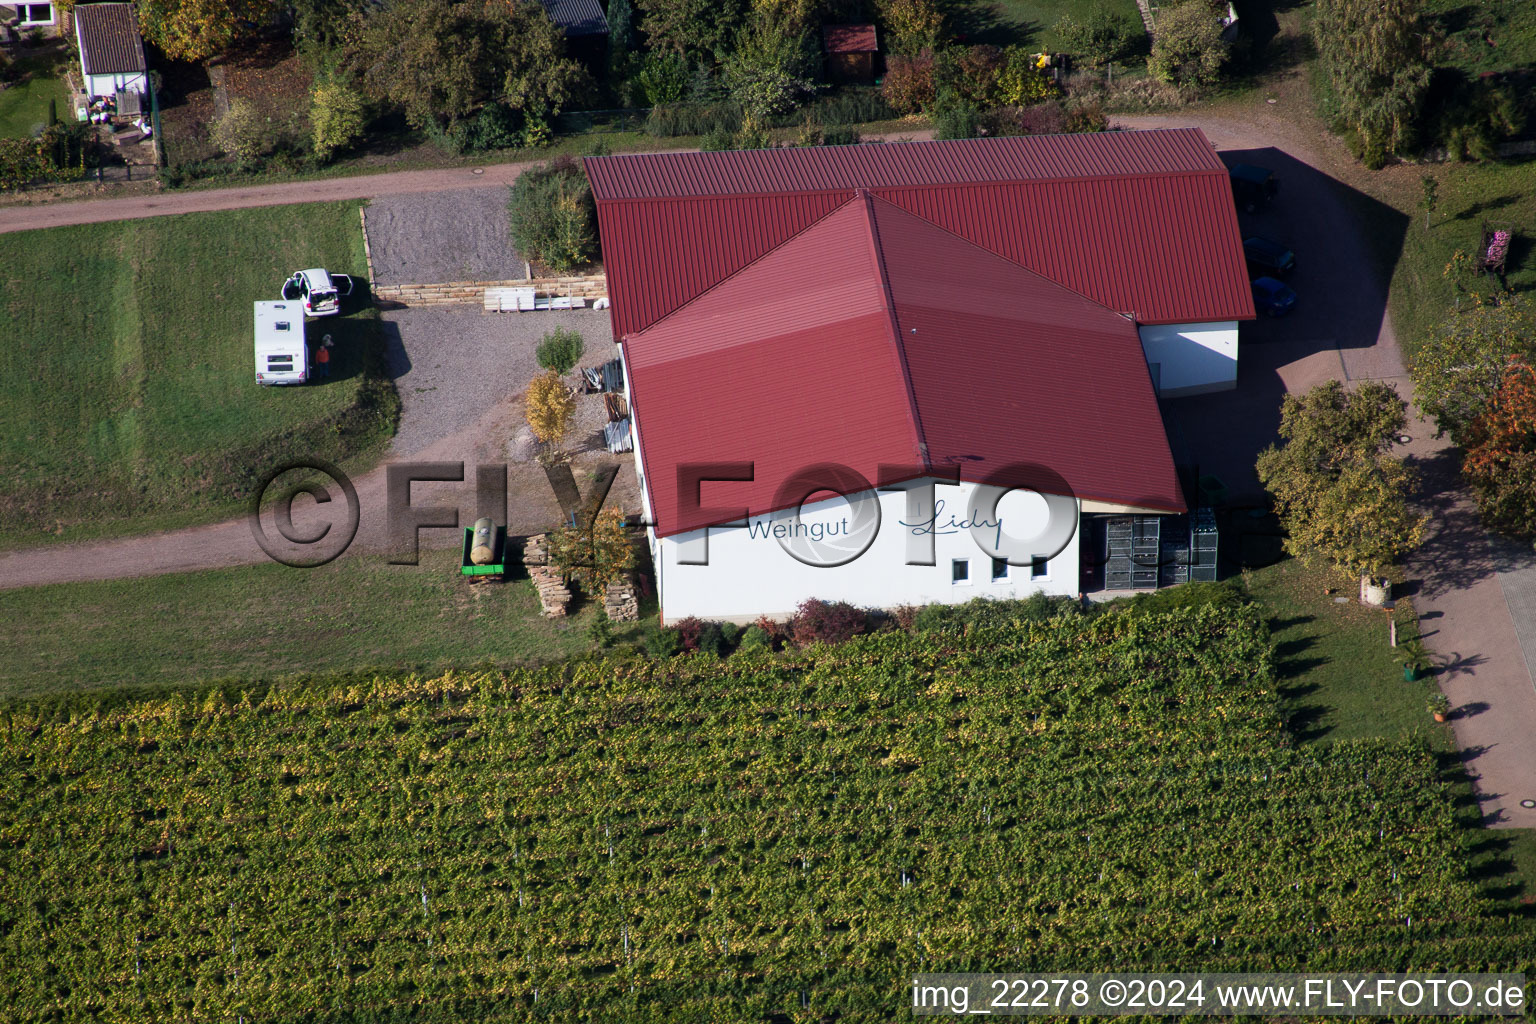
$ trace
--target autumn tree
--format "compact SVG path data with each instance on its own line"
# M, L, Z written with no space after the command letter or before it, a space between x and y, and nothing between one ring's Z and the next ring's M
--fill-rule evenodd
M1316 0L1311 29L1322 69L1327 77L1340 121L1360 136L1366 166L1377 167L1411 144L1431 78L1433 34L1422 16L1419 0Z
M642 15L641 25L648 50L677 53L711 62L724 59L738 31L744 22L746 7L742 0L636 0Z
M169 58L178 60L201 61L225 52L239 39L271 25L283 8L269 0L139 0L136 4L139 26L144 39L158 48Z
M879 18L885 29L886 47L890 53L906 56L915 55L924 50L936 50L944 40L944 13L935 0L877 0L876 7Z
M1536 327L1524 303L1512 298L1496 304L1477 301L1470 307L1450 315L1429 332L1414 360L1411 373L1415 389L1416 402L1424 416L1434 420L1439 434L1447 434L1458 444L1466 445L1468 428L1481 415L1503 382L1511 358L1536 350Z
M1483 522L1491 528L1522 538L1536 538L1536 370L1528 356L1520 356L1508 363L1500 385L1488 402L1486 410L1473 421L1468 432L1468 445L1463 471L1474 492Z
M635 565L635 553L629 532L625 527L623 509L609 508L601 511L588 523L556 530L549 534L549 563L566 578L576 583L588 597L598 599L604 594L609 584L619 579Z
M533 435L545 447L544 457L547 462L562 462L567 457L562 446L570 431L575 410L575 401L569 388L558 373L551 370L532 378L525 396L525 416Z
M321 162L327 161L336 153L350 146L363 136L366 122L364 101L356 91L344 82L331 80L317 82L312 90L310 116L312 149Z
M1410 510L1407 498L1414 479L1406 464L1388 453L1406 422L1406 403L1389 385L1369 381L1348 392L1339 381L1329 381L1300 396L1288 395L1283 403L1280 430L1284 443L1262 452L1256 464L1260 480L1275 499L1277 512L1287 532L1286 551L1312 565L1326 564L1344 574L1360 578L1362 583L1385 576L1398 559L1421 544L1426 518Z
M565 55L564 37L535 0L395 0L371 15L349 60L371 94L400 108L414 127L446 129L492 101L511 110L541 117L552 115L590 89L590 79L578 63Z

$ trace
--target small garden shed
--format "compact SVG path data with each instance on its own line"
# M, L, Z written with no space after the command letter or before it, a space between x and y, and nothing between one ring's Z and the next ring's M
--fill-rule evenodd
M146 59L133 5L129 3L93 3L75 7L73 13L79 54L86 92L93 97L109 97L124 92L142 95L148 92Z
M873 83L876 72L876 61L878 50L876 30L874 24L836 25L823 25L823 45L826 58L826 72L833 82L869 85Z

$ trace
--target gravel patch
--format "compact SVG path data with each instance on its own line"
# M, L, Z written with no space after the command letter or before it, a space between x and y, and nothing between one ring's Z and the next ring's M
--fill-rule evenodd
M534 350L545 334L560 326L580 331L587 345L581 365L595 365L614 356L609 316L606 311L576 310L513 314L486 314L472 304L391 310L382 313L390 346L390 369L402 402L400 424L391 449L395 458L409 457L436 442L467 429L498 405L521 409L522 396L531 378L540 372ZM581 395L578 400L572 448L591 442L607 420L600 396ZM512 423L506 443L508 461L527 462L533 458L533 440L519 414Z
M369 242L376 283L390 285L439 283L457 281L522 279L525 275L524 262L511 243L507 207L508 189L499 187L382 196L369 202L366 216Z

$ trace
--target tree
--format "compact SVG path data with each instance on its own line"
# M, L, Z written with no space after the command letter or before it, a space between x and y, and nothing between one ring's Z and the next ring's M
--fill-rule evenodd
M635 554L622 509L610 508L601 511L587 524L559 529L549 534L549 563L565 577L576 583L589 598L600 599L609 584L619 579L635 565Z
M1427 335L1410 371L1415 386L1416 402L1423 415L1436 421L1437 436L1448 434L1456 444L1466 445L1470 426L1483 413L1502 384L1511 359L1536 350L1536 326L1523 303L1513 298L1494 304L1478 301L1466 310L1451 314Z
M1425 211L1426 221L1426 231L1430 226L1430 218L1437 205L1438 197L1438 180L1431 175L1422 175L1421 180L1421 197L1418 206Z
M237 97L231 101L228 111L215 121L211 133L212 142L224 153L235 158L241 164L252 164L265 153L271 141L271 127L267 118L260 114L249 100Z
M1526 354L1509 361L1499 387L1489 401L1487 409L1472 423L1463 473L1472 486L1483 522L1489 527L1521 538L1536 538L1536 369Z
M271 24L279 12L278 6L266 0L141 0L135 5L143 39L159 48L169 59L201 61L224 52L237 40Z
M599 254L595 209L589 181L577 161L563 156L542 167L524 171L511 187L509 202L510 233L514 244L527 260L536 262L558 273L563 273L592 262Z
M1340 122L1360 136L1366 166L1379 167L1389 155L1403 151L1412 142L1432 73L1431 52L1434 37L1422 16L1418 0L1317 0L1311 28L1321 67L1330 83Z
M539 3L528 0L396 0L372 15L350 60L372 95L400 107L413 127L444 131L490 102L500 102L512 110L537 118L552 115L590 88L590 79L576 61L566 56L564 38Z
M643 16L641 26L645 35L647 48L653 51L667 51L710 61L723 59L743 22L745 11L742 0L637 0Z
M609 24L608 47L608 68L611 79L622 79L628 74L632 66L632 52L635 46L633 9L629 0L610 0L607 6L607 19Z
M336 152L346 149L363 136L366 122L364 101L361 96L347 84L333 80L316 83L312 91L310 116L312 148L320 162L328 161Z
M581 334L568 328L559 327L545 335L536 349L536 358L539 365L545 369L561 375L568 373L577 363L584 351L584 341Z
M1337 381L1329 381L1300 396L1288 395L1282 407L1280 434L1285 443L1267 448L1256 461L1259 479L1275 497L1277 511L1287 532L1286 551L1310 564L1326 563L1341 572L1365 580L1384 576L1400 557L1420 545L1427 518L1410 511L1406 497L1414 479L1404 462L1387 454L1406 421L1406 404L1389 385L1367 381L1351 393Z
M1228 54L1228 46L1222 38L1219 21L1205 0L1185 0L1175 6L1162 8L1158 14L1151 54L1148 59L1148 70L1155 78L1173 84L1210 84L1216 81Z
M557 460L562 456L561 446L569 433L575 410L575 401L560 374L550 370L533 378L528 387L525 399L525 416L534 437L550 451L551 456Z
M815 88L813 73L815 60L809 33L792 31L793 26L777 24L767 16L757 16L738 34L734 51L726 62L725 79L730 95L742 108L747 126L766 126L771 118L789 111Z
M944 15L935 0L877 0L877 12L885 27L888 53L910 57L924 50L936 50L944 40Z
M1082 15L1065 14L1054 24L1054 33L1060 43L1061 48L1086 67L1101 67L1133 53L1145 37L1144 27L1122 11L1112 10L1103 4L1097 4Z
M693 70L690 60L681 53L666 51L654 51L646 55L637 76L637 81L647 105L652 107L682 101L688 93L693 77Z
M1001 91L1000 77L1007 63L1007 58L1002 50L992 45L976 45L951 48L941 62L940 74L950 89L964 102L983 109L999 104Z

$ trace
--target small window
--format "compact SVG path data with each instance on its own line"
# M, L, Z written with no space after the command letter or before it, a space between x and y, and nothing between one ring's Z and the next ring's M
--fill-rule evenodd
M45 3L43 4L23 4L19 6L20 21L24 24L51 24L54 20L54 12L51 4Z
M969 583L969 561L965 559L954 559L952 562L952 583L957 584L964 584Z
M1009 565L1006 559L1000 558L992 558L991 578L993 582L998 582L1005 581L1008 577Z
M274 323L274 330L281 332L287 332L291 330L291 322L283 321Z
M1032 558L1031 564L1030 577L1033 580L1047 579L1049 576L1049 564L1048 559L1041 557Z
M293 355L282 355L280 356L270 356L267 358L268 366L274 369L291 369L293 364Z

